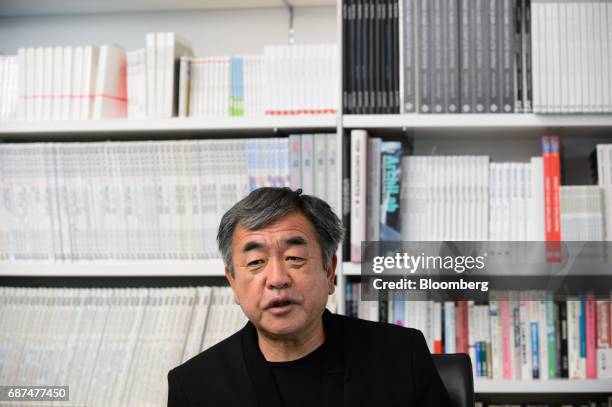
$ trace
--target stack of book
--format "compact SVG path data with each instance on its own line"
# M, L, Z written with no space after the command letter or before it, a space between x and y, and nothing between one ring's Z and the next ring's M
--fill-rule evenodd
M264 139L247 139L141 142L39 143L0 145L0 175L3 185L0 209L0 258L6 260L196 260L219 257L214 237L222 214L253 189L263 186L289 186L288 138L268 138Z
M378 302L361 300L360 283L355 282L346 285L346 310L348 315L376 321L383 321L422 330L432 353L450 353L461 352L470 354L475 376L497 379L540 379L563 378L579 379L612 378L612 332L611 300L581 296L558 302L553 301L550 293L538 290L516 291L490 291L488 304L477 304L472 301L449 301L442 303L426 299L423 293L410 293L409 300L395 300L392 294L389 299Z
M80 120L119 117L127 117L126 61L125 52L122 48L112 46L79 46L77 47L37 47L19 48L17 56L18 72L18 92L17 119L29 121L46 120Z
M591 113L612 112L612 18L612 2L608 0L602 1L582 1L578 2L531 0L531 6L533 57L533 108L535 113Z
M337 48L334 44L307 44L286 46L265 46L263 55L199 57L181 57L178 88L179 96L179 117L253 117L265 115L304 115L335 114L337 102L337 75L335 67Z
M0 122L12 120L16 119L17 110L18 88L19 75L18 66L18 60L16 56L6 56L0 55Z

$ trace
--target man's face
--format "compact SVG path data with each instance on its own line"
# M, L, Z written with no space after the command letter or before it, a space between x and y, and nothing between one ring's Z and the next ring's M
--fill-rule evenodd
M312 224L302 213L296 212L287 215L258 230L250 231L239 225L234 231L232 251L234 278L226 268L226 275L232 287L235 299L251 322L261 331L270 336L280 336L290 338L298 338L321 321L321 315L326 305L328 296L334 291L333 279L336 262L335 254L326 271L323 269L322 252Z

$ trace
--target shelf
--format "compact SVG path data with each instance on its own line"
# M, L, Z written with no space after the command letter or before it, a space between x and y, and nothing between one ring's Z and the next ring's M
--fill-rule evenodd
M48 277L167 277L221 277L225 275L222 261L218 259L213 260L191 261L147 262L143 261L123 262L68 262L64 263L36 262L18 262L10 263L4 262L0 263L0 277L29 277L33 276Z
M0 123L0 137L7 136L50 135L48 136L82 133L97 135L108 133L127 133L135 135L148 135L154 132L163 134L168 133L174 136L183 133L206 132L241 132L289 130L297 129L314 130L335 129L337 116L333 114L328 115L304 116L269 116L254 118L233 118L213 119L191 118L153 119L113 119L72 121L8 122Z
M199 10L250 8L275 8L285 7L285 2L281 0L182 0L178 1L160 0L132 0L121 2L111 2L103 0L75 1L50 1L42 2L35 0L25 0L13 1L9 0L3 4L0 17L59 15L109 13L164 11ZM289 0L288 3L296 7L319 6L332 6L336 4L335 0Z
M602 114L546 115L524 114L405 114L401 115L343 115L343 126L347 128L384 129L417 129L458 128L522 128L589 127L612 127L612 114Z
M342 271L343 275L348 276L357 276L361 275L361 263L345 262L342 265Z
M575 380L563 379L539 380L506 380L476 379L474 386L475 393L610 393L612 390L612 379Z

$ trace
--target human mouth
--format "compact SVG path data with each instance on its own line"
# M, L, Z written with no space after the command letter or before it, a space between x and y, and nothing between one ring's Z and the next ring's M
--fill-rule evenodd
M294 300L288 297L279 297L274 299L269 302L265 309L276 315L284 314L290 311L296 303Z

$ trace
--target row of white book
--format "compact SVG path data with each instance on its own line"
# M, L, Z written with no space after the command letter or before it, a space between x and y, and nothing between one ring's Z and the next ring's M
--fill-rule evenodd
M96 288L92 289L0 287L0 383L12 383L26 386L55 384L69 387L71 405L103 406L165 406L167 398L167 374L169 370L214 345L242 328L247 320L239 306L234 303L233 293L229 287L141 288ZM328 300L328 308L335 313L336 296L332 295Z
M492 163L487 156L405 156L402 160L402 199L401 203L402 239L408 241L447 240L544 241L544 183L541 157L532 157L529 163ZM603 189L599 186L562 186L559 191L560 198L561 238L566 241L604 241L605 231Z
M10 120L16 118L17 108L16 104L17 100L17 96L18 68L17 57L0 55L0 122Z
M340 213L339 206L339 193L338 189L339 169L337 141L337 134L313 134L289 135L289 142L290 187L294 189L301 188L305 194L314 195L326 201L336 213Z
M121 48L107 45L99 47L93 46L61 47L37 47L19 48L17 53L18 79L17 119L26 121L49 120L75 120L98 119L108 117L125 117L127 103L125 61L125 51Z
M596 147L596 156L598 180L598 184L603 190L605 207L610 209L612 200L612 145L608 144L598 144ZM612 239L612 216L606 216L605 221L605 234L609 240Z
M337 75L334 62L336 57L336 46L332 44L308 44L285 46L265 46L263 55L200 57L182 57L180 61L179 88L179 117L227 117L242 116L335 114L337 101Z
M263 186L289 186L288 138L197 140L191 141L58 143L0 144L0 182L4 185L0 207L0 260L198 260L218 257L215 238L219 221L225 212L253 189Z
M75 405L109 406L120 405L165 405L167 398L166 376L168 371L240 329L247 320L238 306L234 304L231 289L227 287L218 287L111 289L61 289L7 288L0 288L0 382L24 385L67 385L70 389L70 401Z
M612 112L612 0L586 1L563 1L531 0L532 37L533 95L533 109L535 113L591 113Z

